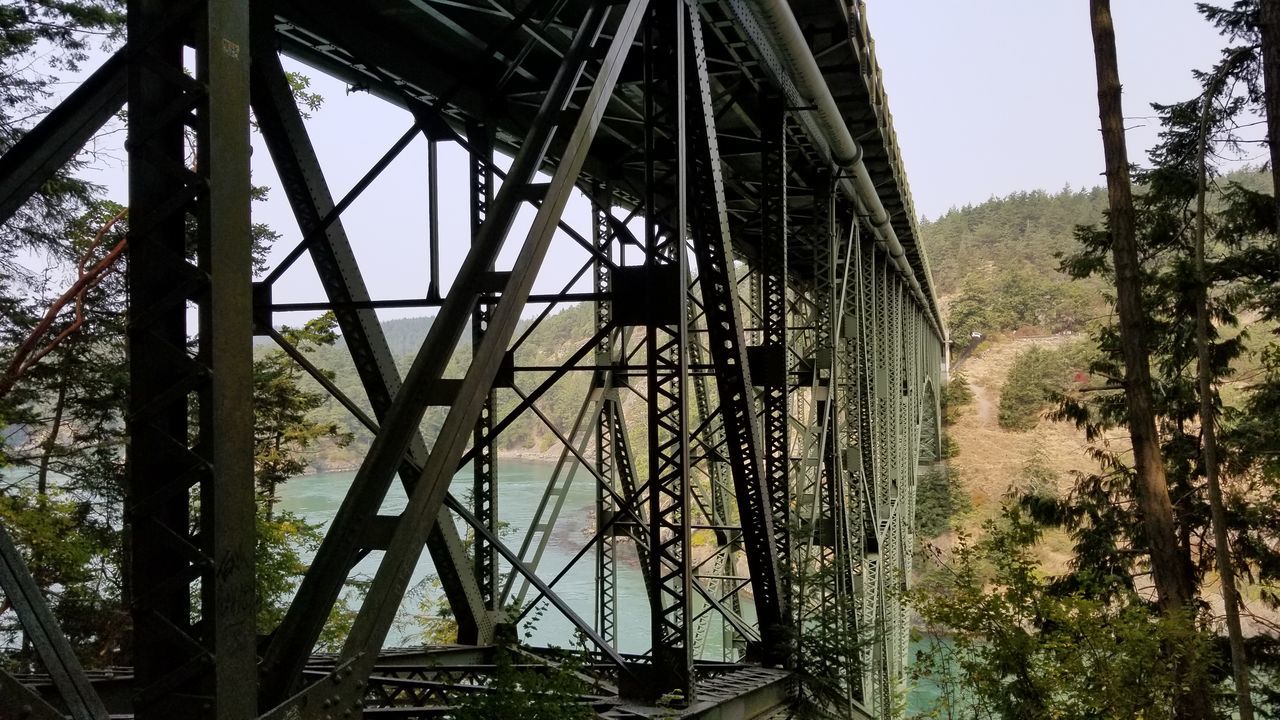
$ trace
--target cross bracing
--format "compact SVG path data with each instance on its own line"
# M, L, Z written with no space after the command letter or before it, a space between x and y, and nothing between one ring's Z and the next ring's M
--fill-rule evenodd
M905 674L916 474L940 459L937 400L946 340L862 6L811 0L381 0L357 3L334 0L129 0L128 44L0 160L0 217L3 221L121 107L129 107L130 473L133 667L108 677L79 668L2 534L3 589L39 642L48 677L0 677L0 701L31 704L33 717L239 718L438 717L493 682L495 643L536 604L566 618L584 640L579 701L601 716L780 716L805 701L839 717L887 717ZM250 360L254 333L282 343L276 312L333 309L371 412L288 349L376 437L281 624L260 638L254 632ZM428 143L429 267L424 297L374 301L342 214L420 136ZM355 186L341 197L329 183L283 72L282 54L409 111L413 121ZM563 450L531 525L513 539L499 532L504 467L494 448L518 416L544 422ZM248 240L250 110L275 168L303 238L259 283L252 282ZM383 650L420 556L431 556L458 631L455 647ZM574 559L595 573L595 602L579 608L556 590L564 576L540 562L572 482L592 487L596 510L592 532ZM576 339L555 367L522 365L528 320L575 301L594 305L594 334ZM409 370L398 371L374 310L387 307L430 307L437 315ZM373 557L377 569L338 654L314 655L316 641L356 562ZM636 567L644 580L650 648L637 654L619 650L618 576ZM440 182L468 184L467 238L443 237L435 199ZM532 292L556 237L577 252L577 275L558 292ZM575 373L591 377L572 424L559 424L543 409L545 393ZM300 304L273 297L274 281L305 262L313 266L325 298ZM470 159L465 177L444 177L436 156L442 143L460 147ZM591 221L577 228L563 211L575 191L591 199ZM460 270L443 278L438 253L444 242L466 250ZM395 516L380 511L392 484L402 485L408 505ZM557 657L528 647L521 666L548 672ZM461 377L445 372L459 341L473 347ZM469 498L451 495L448 481L462 468L474 477ZM429 407L444 408L444 421L424 435L421 420ZM719 658L706 653L710 631L724 636ZM511 413L499 412L499 394L518 399ZM522 209L535 219L517 230Z

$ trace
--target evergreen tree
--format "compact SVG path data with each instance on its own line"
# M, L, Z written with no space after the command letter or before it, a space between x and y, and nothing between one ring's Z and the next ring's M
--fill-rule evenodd
M309 466L306 454L319 440L327 438L343 447L351 441L351 433L341 431L336 423L313 421L314 412L328 402L326 393L302 389L303 369L280 349L266 352L254 362L255 434L255 471L260 497L268 520L272 519L279 485L305 472ZM331 345L336 341L336 320L331 312L307 322L301 329L283 328L281 334L290 345L302 352L311 352L319 347Z
M923 617L953 632L961 657L948 666L926 663L925 670L958 672L989 714L999 717L1164 717L1206 712L1193 701L1216 697L1225 712L1230 653L1215 619L1202 602L1220 548L1231 551L1241 577L1273 611L1277 606L1273 588L1280 572L1280 497L1278 356L1275 337L1260 343L1238 328L1243 312L1274 322L1279 271L1273 247L1276 227L1274 196L1238 183L1222 183L1198 209L1202 136L1220 153L1239 141L1237 119L1263 103L1257 49L1257 2L1241 2L1229 9L1202 7L1207 17L1244 46L1228 48L1219 67L1198 75L1207 93L1188 102L1156 107L1165 128L1148 170L1137 174L1132 220L1134 254L1128 266L1139 292L1116 324L1101 325L1094 333L1099 355L1089 368L1096 377L1118 379L1131 391L1133 347L1126 347L1124 328L1135 324L1146 332L1152 430L1172 507L1172 541L1154 536L1143 522L1140 472L1126 448L1112 446L1110 437L1142 420L1121 392L1110 390L1069 395L1054 416L1079 424L1100 470L1078 475L1069 494L1056 496L1051 482L1012 498L1001 523L987 527L988 540L961 544L957 561L974 563L973 573L955 572L952 582L920 599ZM1113 208L1106 228L1080 228L1080 251L1065 256L1062 267L1074 277L1119 281L1120 258L1112 251L1121 231ZM1183 614L1159 613L1150 600L1150 556L1155 545L1173 551L1175 569L1189 585ZM1262 630L1245 639L1260 711L1276 713L1277 637ZM1045 525L1067 530L1075 553L1067 573L1044 578L1027 554ZM1219 416L1225 541L1214 539L1204 429ZM1257 353L1257 372L1225 399L1219 391L1252 351ZM1071 704L1087 692L1113 705ZM1123 679L1126 668L1142 667L1141 678ZM1246 717L1249 703L1237 697L1234 710ZM1196 248L1203 236L1204 266L1198 268ZM1197 331L1205 336L1205 354L1197 353ZM1127 688L1128 696L1113 696L1114 688ZM1198 308L1209 322L1196 323Z

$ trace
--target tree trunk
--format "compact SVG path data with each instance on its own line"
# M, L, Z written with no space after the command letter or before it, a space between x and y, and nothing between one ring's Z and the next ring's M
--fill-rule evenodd
M1209 280L1205 263L1207 173L1206 162L1209 119L1214 101L1226 76L1234 65L1225 62L1222 69L1206 87L1202 105L1198 144L1198 184L1194 260L1198 289L1196 316L1197 367L1203 461L1209 495L1216 556L1226 617L1233 674L1236 686L1239 720L1254 720L1249 673L1239 614L1240 606L1226 522L1226 516L1218 470L1216 435L1216 411L1212 381L1209 333Z
M1193 600L1192 583L1181 560L1156 423L1144 324L1134 210L1129 173L1114 30L1109 0L1090 0L1091 23L1095 52L1100 117L1110 209L1110 224L1121 348L1125 367L1125 390L1128 407L1128 425L1134 453L1138 506L1145 528L1157 598L1161 609L1168 615L1190 615ZM1207 689L1202 681L1181 683L1184 690L1178 700L1178 717L1183 720L1198 720L1209 717ZM1185 669L1188 663L1178 658L1178 665Z
M68 379L64 376L59 383L53 418L46 438L42 444L42 453L38 469L37 480L37 495L42 498L47 496L48 482L48 476L52 456L56 450L58 437L60 433L66 400Z
M1270 154L1278 238L1280 238L1280 0L1260 0L1259 26L1261 37L1262 68L1267 126L1267 135ZM1280 252L1280 239L1275 245Z

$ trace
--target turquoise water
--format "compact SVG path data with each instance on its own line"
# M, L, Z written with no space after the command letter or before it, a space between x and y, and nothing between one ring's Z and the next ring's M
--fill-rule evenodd
M930 679L926 678L910 686L907 696L907 705L908 717L914 717L921 716L936 707L943 698L943 691L941 687ZM914 662L917 652L928 651L931 643L940 643L948 646L950 641L938 638L921 638L913 637L911 641L909 662Z
M500 459L498 516L507 526L505 544L518 552L554 468L554 464ZM590 539L595 527L595 494L593 478L580 471L569 486L563 507L538 569L539 577L550 582ZM620 652L646 652L649 648L649 614L643 579L632 547L620 542L618 551L623 556L618 577L618 643ZM354 472L314 474L295 478L281 486L279 507L327 528L353 479ZM554 586L561 598L589 625L594 622L596 599L594 546ZM574 643L573 623L547 603L541 602L537 619L525 624L532 644L568 646ZM708 628L704 658L722 660L723 650L721 623L717 615ZM381 509L384 514L398 513L405 506L406 498L397 481ZM393 627L386 645L396 646L408 643L417 631L415 627ZM455 497L466 498L473 480L469 471L455 475L452 490ZM435 567L425 550L414 572L413 584L435 573ZM354 573L370 578L376 570L376 558L370 556L357 566ZM532 600L536 593L531 587L526 600ZM459 523L459 532L466 529Z

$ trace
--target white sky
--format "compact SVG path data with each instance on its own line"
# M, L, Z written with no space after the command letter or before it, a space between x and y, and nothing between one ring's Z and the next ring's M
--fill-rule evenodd
M868 0L868 16L917 210L932 219L950 208L1021 190L1086 187L1103 183L1093 58L1086 0ZM1148 104L1191 98L1197 91L1189 70L1211 66L1224 42L1199 16L1190 0L1115 0L1116 27L1131 159L1141 163L1158 130ZM427 284L426 148L419 138L343 217L374 298L423 297ZM348 94L344 85L308 69L286 63L309 74L326 103L308 124L336 199L341 196L409 126L409 114L363 93ZM467 241L466 163L459 148L441 144L442 275L449 277L461 262ZM268 203L255 206L255 219L267 222L285 235L275 254L281 256L300 239L282 191L276 190ZM307 261L300 261L277 285L276 298L283 301L321 300L323 296ZM535 292L555 291L577 268L578 256L562 238L553 249ZM254 182L274 186L278 184L260 139L255 138ZM118 163L95 175L117 200L124 201L124 175ZM585 202L572 203L566 217L574 226L587 230ZM418 309L380 314L386 317L427 314Z
M1021 190L1059 190L1066 182L1077 188L1104 184L1088 0L867 0L869 21L917 210L931 219L950 208ZM1226 41L1198 15L1192 0L1113 0L1113 8L1131 162L1143 163L1158 130L1149 103L1183 101L1199 93L1189 71L1212 66Z

